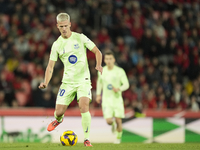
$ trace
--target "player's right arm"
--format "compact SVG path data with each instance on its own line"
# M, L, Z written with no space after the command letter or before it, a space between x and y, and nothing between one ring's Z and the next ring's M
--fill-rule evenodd
M101 101L101 93L103 85L102 82L101 75L98 71L97 87L96 90L96 102L99 104Z
M55 61L51 60L49 60L45 73L45 75L44 82L40 83L39 88L42 89L46 88L47 87L50 80L52 76L55 64Z
M44 83L43 81L39 86L40 89L43 89L47 87L50 80L52 76L55 64L55 63L57 60L58 56L58 52L56 50L58 46L59 45L55 42L54 42L51 49L50 57L45 73Z

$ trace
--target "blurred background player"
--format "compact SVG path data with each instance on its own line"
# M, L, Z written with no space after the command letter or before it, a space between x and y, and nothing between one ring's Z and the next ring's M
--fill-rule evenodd
M62 62L63 62L64 66L64 72L61 86L59 91L57 95L56 106L54 114L56 120L50 123L47 129L49 131L54 130L63 120L64 114L69 105L74 99L74 98L77 93L77 99L82 117L82 123L84 134L84 146L92 146L90 143L89 138L91 119L91 115L89 111L89 104L91 100L91 84L86 53L86 47L95 54L96 58L96 67L95 69L102 73L102 65L101 67L102 59L102 55L98 48L96 47L94 43L83 34L76 33L71 31L70 26L71 28L70 16L65 13L61 13L57 15L57 27L62 35L53 43L52 47L49 61L48 65L46 69L44 82L42 82L39 86L40 89L43 89L47 87L50 80L52 76L55 63L59 57Z
M113 134L116 130L117 137L115 142L114 143L118 144L121 142L122 132L122 118L124 118L124 105L122 96L122 92L128 89L129 87L129 82L125 72L123 69L115 65L115 59L114 54L110 51L106 51L104 61L106 65L107 66L103 67L104 73L103 71L102 75L98 74L97 85L96 99L97 103L101 103L101 92L103 89L102 100L102 105L103 115L106 120L107 124L112 125L112 130ZM114 121L113 119L114 116Z

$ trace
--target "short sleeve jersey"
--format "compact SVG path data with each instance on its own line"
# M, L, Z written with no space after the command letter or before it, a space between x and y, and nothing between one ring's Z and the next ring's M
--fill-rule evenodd
M120 91L116 93L112 90L112 87L118 88L121 87L122 84L127 84L129 85L127 76L126 75L125 71L121 68L117 66L113 66L115 67L111 70L108 70L108 67L106 66L104 67L103 68L103 72L101 76L98 72L98 81L96 82L100 82L102 85L103 92L102 97L103 101L102 102L102 106L107 105L111 106L121 104L123 101L122 96L122 92ZM97 94L100 95L101 90L98 87L97 92Z
M64 70L62 82L67 83L75 83L90 82L90 73L89 71L87 57L86 53L87 47L90 51L91 50L95 47L95 45L88 37L83 34L75 33L77 32L72 32L71 36L69 38L65 39L61 36L53 43L50 56L50 60L57 61L58 57L60 58L64 65Z

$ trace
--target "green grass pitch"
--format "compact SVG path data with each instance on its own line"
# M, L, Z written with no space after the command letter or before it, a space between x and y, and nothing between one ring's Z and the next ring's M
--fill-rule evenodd
M57 143L58 144L54 143L0 143L0 150L43 150L83 150L87 149L96 150L200 150L200 143L194 143L174 144L163 144L153 143L149 144L135 143L123 143L119 144L105 143L92 143L93 145L93 147L84 147L83 144L79 143L76 145L72 147L66 146L62 146L61 144Z

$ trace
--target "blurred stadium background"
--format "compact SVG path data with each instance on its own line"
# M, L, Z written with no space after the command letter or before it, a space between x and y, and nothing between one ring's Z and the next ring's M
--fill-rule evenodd
M200 142L200 110L200 4L200 0L87 0L0 0L0 90L1 140L6 142L4 135L6 128L10 131L10 135L13 141L19 141L23 128L17 129L13 129L12 122L16 117L20 116L16 121L20 122L20 117L24 124L28 118L34 122L35 116L52 116L56 95L62 78L63 66L59 60L56 64L53 77L47 89L45 90L40 90L36 87L43 79L45 69L47 65L52 44L59 36L59 32L56 27L56 15L60 12L66 12L70 14L72 26L71 30L77 32L86 34L97 46L103 53L110 49L115 53L117 65L125 69L128 76L130 84L130 88L123 93L126 115L128 119L124 119L124 141L137 142L151 142L156 141L156 137L169 131L176 131L157 139L157 142L171 142L166 140L174 135L179 135L174 142ZM95 58L94 54L88 51L88 58L92 82L93 100L90 107L93 115L99 117L102 122L101 106L95 102L95 94L97 74L95 67ZM72 116L80 116L77 112L72 110L77 110L77 101L72 101L74 102L70 105L71 111L65 115ZM138 118L134 119L134 112L143 113L152 118ZM37 132L43 132L43 127L36 127ZM147 124L140 129L141 125ZM29 129L26 134L31 133ZM28 129L30 125L25 125ZM165 117L174 117L169 119ZM100 127L94 130L98 131ZM24 118L22 116L28 116Z

